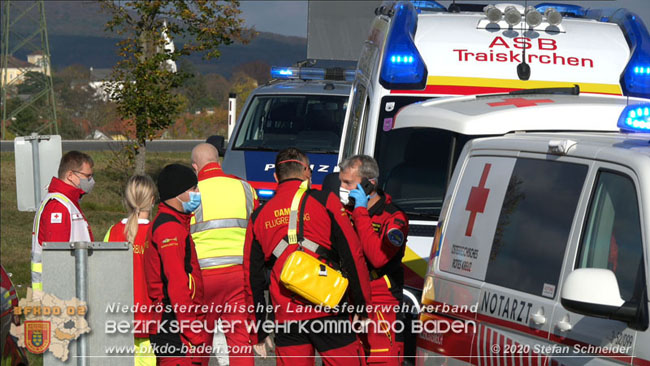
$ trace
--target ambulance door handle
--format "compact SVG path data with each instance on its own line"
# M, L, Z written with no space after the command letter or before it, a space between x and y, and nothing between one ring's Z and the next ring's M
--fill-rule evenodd
M545 324L546 320L546 318L543 314L537 313L532 315L532 320L535 325L541 325Z
M557 323L557 327L560 331L561 332L567 332L571 330L572 328L572 326L570 322L566 319L563 319Z

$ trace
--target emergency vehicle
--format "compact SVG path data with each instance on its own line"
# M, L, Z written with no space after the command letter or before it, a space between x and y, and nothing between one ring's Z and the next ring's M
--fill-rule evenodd
M273 81L254 90L247 99L241 115L229 140L222 166L226 173L235 175L246 180L256 189L260 200L266 201L272 197L275 191L276 183L273 176L276 153L287 147L296 147L308 154L313 172L312 177L313 186L318 188L326 175L336 170L341 134L350 90L350 82L353 78L353 70L296 67L284 68L273 67L271 71Z
M399 175L395 169L399 159L408 156L405 164L425 166L433 161L454 161L467 138L462 135L480 135L482 128L478 123L471 126L477 131L462 131L446 128L447 133L420 135L398 130L401 123L397 114L403 107L418 101L446 96L497 93L543 88L562 88L577 85L581 94L639 96L650 96L650 37L643 22L635 15L623 9L614 11L588 10L575 5L541 4L528 9L516 4L499 4L489 7L453 4L448 9L434 1L387 2L378 8L358 63L340 149L340 160L355 154L367 154L375 157L379 162L381 187L393 197L394 203L408 212L410 233L404 263L407 268L405 283L413 289L421 289L429 251L438 216L445 183L454 165L442 163L436 177L439 181L435 192L422 192L418 175L402 175L399 189L391 182ZM491 130L496 134L517 130L520 123L530 123L521 118L502 121L511 125ZM526 106L513 97L500 100L514 108ZM541 123L534 129L543 129L545 124L555 121L536 119ZM437 201L419 201L416 197L437 197ZM566 121L563 130L573 129L568 125L582 121ZM453 130L462 134L454 139ZM431 170L422 173L433 174Z
M418 337L417 365L590 365L617 364L650 365L649 303L648 299L650 235L650 104L631 101L614 120L621 132L512 133L505 136L476 139L467 143L454 170L441 213L422 299L424 331ZM583 107L577 106L558 118L570 125L581 118L599 124L613 122L611 113L588 115ZM545 115L547 107L525 108Z

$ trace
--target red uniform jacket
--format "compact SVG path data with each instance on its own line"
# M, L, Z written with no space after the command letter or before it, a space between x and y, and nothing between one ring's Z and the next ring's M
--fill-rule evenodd
M181 213L164 203L160 203L158 207L158 213L152 225L150 236L151 242L144 254L145 259L144 268L147 284L147 292L154 306L158 304L177 306L177 311L172 314L181 326L187 326L183 330L182 334L185 339L194 345L202 344L206 338L204 332L194 332L188 327L196 321L204 322L205 314L200 307L204 304L203 297L203 283L194 244L189 233L190 214ZM165 318L170 313L157 315Z
M66 207L58 201L53 199L46 204L40 217L38 238L39 244L46 242L68 242L70 238L71 228L71 216ZM53 176L48 188L48 192L53 193L61 193L71 200L83 215L79 202L82 196L85 192L80 189L70 185ZM53 214L60 213L60 219L52 223ZM89 232L92 241L94 241L93 235L89 225L88 227ZM84 214L84 220L86 219Z
M373 304L383 304L396 305L401 302L404 282L404 272L401 264L405 249L408 230L408 220L403 212L391 203L391 198L387 193L379 192L380 198L369 210L364 207L356 207L351 214L355 229L360 238L372 281L371 285L372 291Z
M149 309L151 302L147 293L147 285L144 270L144 250L148 243L148 235L151 229L151 224L149 220L139 219L138 230L133 245L133 282L134 304L136 307L136 311L134 315L135 325L135 337L148 337L148 331L146 327L149 316L149 311L141 311L144 309ZM104 240L106 242L123 242L128 241L124 232L127 219L123 220L112 226L109 230Z
M287 236L290 205L302 181L295 179L290 179L280 183L273 198L254 212L248 225L244 255L245 294L249 305L255 304L256 321L264 321L266 317L266 301L264 297L264 291L267 287L265 272L265 265L271 265L269 292L272 303L275 307L275 320L281 323L290 320L304 320L324 317L332 314L331 312L301 311L299 307L309 303L284 287L279 281L281 270L287 256L296 250L292 245L276 260L272 253L276 245ZM348 292L352 304L358 306L370 305L370 295L368 271L364 261L361 246L347 215L337 196L330 192L308 191L302 199L308 199L301 214L304 219L304 237L313 241L337 254L340 259L341 271L349 279ZM260 328L259 334L252 334L253 343L259 343L266 337Z

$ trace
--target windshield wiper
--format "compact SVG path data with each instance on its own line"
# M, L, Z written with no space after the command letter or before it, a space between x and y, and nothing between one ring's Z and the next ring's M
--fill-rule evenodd
M271 148L262 146L258 146L256 147L239 147L235 149L238 150L257 151L276 151L281 150L276 148Z

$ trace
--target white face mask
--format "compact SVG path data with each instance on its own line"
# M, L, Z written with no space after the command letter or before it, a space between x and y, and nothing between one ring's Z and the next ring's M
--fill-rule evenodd
M340 187L339 191L339 195L341 203L345 206L346 205L349 203L349 198L350 190Z

